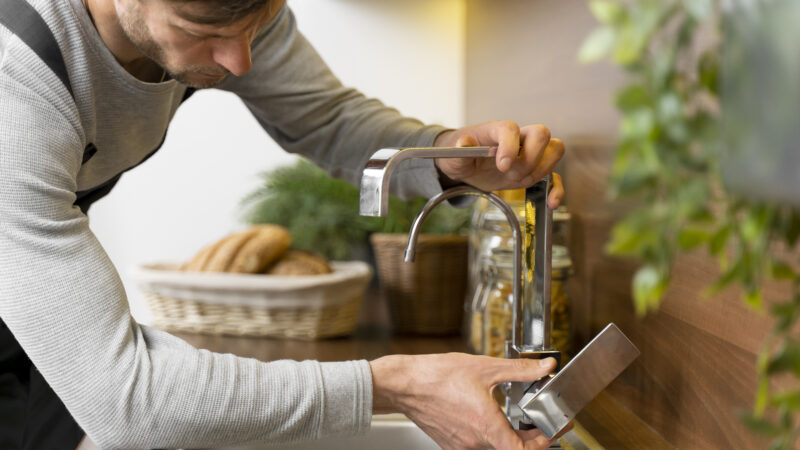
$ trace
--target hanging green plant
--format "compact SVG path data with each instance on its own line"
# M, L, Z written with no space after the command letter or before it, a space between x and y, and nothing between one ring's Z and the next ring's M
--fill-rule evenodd
M628 2L592 1L588 4L601 25L589 35L579 53L579 59L587 63L608 57L629 74L629 82L616 95L616 105L622 114L619 138L609 188L615 198L633 198L635 206L614 228L606 250L614 254L637 257L643 264L633 278L632 291L637 313L643 315L657 309L668 285L673 262L679 252L703 247L720 262L721 275L707 290L712 294L730 285L742 286L746 303L761 311L763 283L770 278L791 284L791 295L768 310L776 324L764 343L757 362L759 378L754 410L742 418L753 431L773 438L773 448L791 448L800 434L797 417L800 406L800 390L775 391L774 376L789 373L800 379L800 339L791 335L800 314L800 279L793 267L797 267L797 252L785 252L795 261L783 261L776 248L794 249L800 235L800 212L790 206L749 200L723 183L723 162L727 156L726 133L721 126L720 78L743 68L734 59L722 65L721 44L738 45L723 37L722 24L726 17L719 0L642 0ZM773 2L751 2L756 9ZM758 152L763 149L752 146L745 151Z

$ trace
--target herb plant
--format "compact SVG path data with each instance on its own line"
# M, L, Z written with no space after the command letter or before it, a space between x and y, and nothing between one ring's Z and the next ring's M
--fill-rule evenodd
M281 225L290 230L294 248L315 251L331 259L341 260L350 258L368 246L368 236L371 232L407 233L415 217L421 210L427 199L420 197L407 201L391 196L388 217L363 217L358 214L359 189L344 181L332 178L324 171L305 159L299 159L295 165L278 168L263 175L264 184L242 201L245 221L252 224L269 223ZM421 231L425 233L442 234L465 233L469 223L469 210L440 205L435 208L425 222Z

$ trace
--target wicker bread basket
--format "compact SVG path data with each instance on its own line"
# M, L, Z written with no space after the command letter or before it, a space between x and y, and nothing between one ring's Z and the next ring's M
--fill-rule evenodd
M446 335L459 333L462 325L463 306L467 280L467 237L454 235L420 235L416 248L415 263L405 263L402 258L409 237L404 234L393 234L375 233L370 238L375 254L381 287L388 301L394 329L401 333Z
M331 262L332 274L305 276L284 276L178 271L175 266L157 265L137 267L132 274L144 293L156 327L170 331L183 331L209 334L314 339L351 334L354 330L365 291L372 274L370 267L361 261Z

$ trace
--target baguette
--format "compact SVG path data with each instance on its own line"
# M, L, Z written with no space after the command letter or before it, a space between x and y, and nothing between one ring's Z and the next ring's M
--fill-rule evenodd
M291 243L291 237L288 231L282 227L274 225L259 225L252 228L254 232L244 244L234 258L227 268L226 272L243 273L260 273L268 266L286 252Z
M311 252L299 250L290 250L267 271L268 274L275 275L313 275L331 273L332 270L324 258Z
M291 237L288 231L282 227L275 225L258 225L241 232L230 235L204 248L191 260L182 266L180 270L211 272L260 273L267 267L284 254L291 243Z

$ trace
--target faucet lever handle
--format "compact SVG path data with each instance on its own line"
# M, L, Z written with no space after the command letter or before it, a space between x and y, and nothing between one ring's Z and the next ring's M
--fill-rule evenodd
M480 147L420 147L398 148L384 148L377 151L372 155L366 164L361 179L360 190L359 213L364 216L384 216L388 215L389 184L392 172L402 162L408 159L422 158L427 159L444 157L449 158L467 158L492 157L490 146Z

